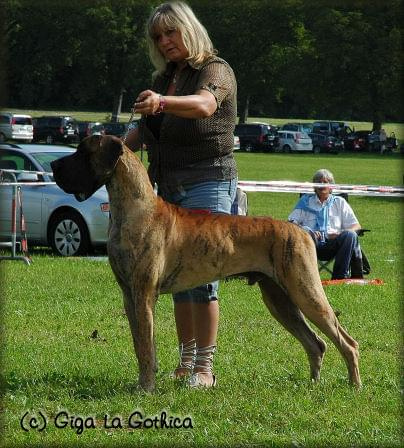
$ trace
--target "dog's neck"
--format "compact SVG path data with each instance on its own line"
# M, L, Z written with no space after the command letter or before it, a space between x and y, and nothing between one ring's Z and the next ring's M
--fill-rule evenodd
M117 209L124 209L122 202L135 202L142 203L142 207L153 207L156 200L156 196L154 192L146 170L139 158L134 154L124 145L124 152L119 158L113 174L106 185L110 199L110 203L117 204ZM132 207L130 205L128 209Z

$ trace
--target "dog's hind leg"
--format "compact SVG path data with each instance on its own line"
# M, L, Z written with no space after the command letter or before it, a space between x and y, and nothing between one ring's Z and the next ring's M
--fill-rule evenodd
M259 286L261 290L264 302L271 313L303 346L307 354L309 360L311 377L313 381L318 381L320 377L320 371L323 359L326 349L326 344L308 325L305 320L303 315L300 311L283 290L268 276L258 281Z
M317 283L313 277L311 282L304 282L300 279L289 279L288 284L288 290L290 297L304 315L324 333L334 344L337 347L344 359L348 369L349 379L352 384L359 387L361 384L358 361L359 357L359 345L342 327L339 322L326 297L319 278ZM308 275L304 278L311 278ZM293 267L290 271L293 272Z

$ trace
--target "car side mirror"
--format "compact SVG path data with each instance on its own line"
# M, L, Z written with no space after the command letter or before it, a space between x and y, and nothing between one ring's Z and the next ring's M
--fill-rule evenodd
M17 182L23 182L21 183L28 182L26 183L33 182L38 182L38 175L34 173L20 173L16 176Z

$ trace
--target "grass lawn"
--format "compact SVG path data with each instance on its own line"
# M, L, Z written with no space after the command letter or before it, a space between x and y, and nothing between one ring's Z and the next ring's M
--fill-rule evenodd
M120 292L107 262L93 261L83 258L65 259L53 257L46 251L35 250L31 267L17 262L2 262L3 307L2 312L3 446L148 446L277 447L282 446L355 447L402 446L400 423L401 390L400 383L400 280L402 273L401 228L402 200L351 196L350 202L363 226L372 230L361 241L372 267L371 277L384 279L384 286L328 286L325 291L333 308L339 310L341 323L360 344L363 387L359 392L349 387L345 365L336 349L327 338L328 348L319 385L310 383L308 363L302 347L267 312L256 287L249 287L241 279L221 283L221 318L215 368L218 379L218 388L206 391L190 391L168 377L177 360L176 340L172 301L169 296L161 296L156 307L156 331L160 369L157 376L157 391L152 394L143 394L136 389L137 369ZM254 154L236 154L241 180L309 180L316 169L329 168L334 172L337 182L378 185L402 185L402 165L399 156L346 155ZM270 215L285 220L297 199L297 194L273 193L248 193L250 215ZM128 417L136 410L146 417L160 416L164 410L172 418L191 418L193 428L171 429L132 429L127 427ZM31 414L47 416L48 424L46 430L25 432L20 426L20 419L27 413L26 426ZM79 434L80 418L87 419L88 428ZM115 424L122 423L122 428L110 429L114 417Z

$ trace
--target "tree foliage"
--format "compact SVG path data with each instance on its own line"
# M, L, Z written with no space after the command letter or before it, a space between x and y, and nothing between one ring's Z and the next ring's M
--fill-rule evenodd
M385 120L401 120L401 41L400 0L265 0L188 0L190 4L207 29L220 55L230 63L235 72L238 83L239 113L245 117L249 113L256 116L313 117L365 120L372 120L376 128ZM129 109L138 92L150 85L152 69L147 53L144 35L144 25L155 0L69 0L41 0L33 4L28 0L3 0L8 57L7 61L8 106L27 108L62 107L97 110L111 109L124 91L124 108Z

